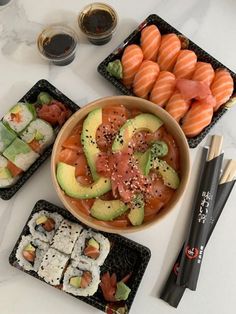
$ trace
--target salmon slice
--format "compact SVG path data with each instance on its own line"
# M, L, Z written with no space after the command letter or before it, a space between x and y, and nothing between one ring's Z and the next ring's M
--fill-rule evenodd
M193 137L199 134L204 128L210 124L212 119L213 113L213 107L210 105L204 102L200 101L195 101L192 105L190 109L187 113L183 119L182 128L183 131L187 137Z
M149 60L145 60L141 65L138 71L135 76L133 84L133 90L135 94L136 95L142 98L148 98L148 95L152 89L155 82L158 76L159 72L159 67L157 63Z
M129 89L132 85L134 77L140 66L143 60L143 54L142 49L137 45L133 44L126 47L123 54L121 59L123 70L123 84Z
M161 43L159 50L157 59L157 63L159 64L161 71L171 71L173 68L175 64L176 60L181 48L181 42L177 35L175 34L168 34L162 36Z
M166 71L161 71L157 79L151 92L150 98L150 102L151 101L157 104L162 107L166 104L173 93L174 92L176 80L174 75L170 72Z
M187 112L190 106L191 102L187 100L186 101L178 90L176 90L169 100L165 108L165 109L177 122L181 121L179 120L184 117L184 116Z
M234 83L232 78L229 72L225 69L220 69L215 71L215 76L211 86L212 95L216 98L216 103L214 107L214 111L218 110L220 106L227 102L232 94L234 89Z
M90 272L86 271L85 271L82 276L81 279L80 288L87 288L92 281L92 276Z
M196 65L197 61L197 57L195 53L193 51L185 49L186 50L181 50L177 58L176 63L174 67L173 72L175 74L176 78L183 78L190 79L192 76L194 72Z
M100 254L99 250L96 248L90 245L88 245L84 250L84 254L89 257L93 259L96 259Z
M145 60L149 60L156 61L157 57L157 55L161 42L161 35L158 28L154 25L152 25L145 27L141 32L141 48L143 52L143 55Z
M197 62L196 65L195 70L192 77L192 80L201 81L207 83L208 86L210 86L214 78L215 74L214 70L211 64L206 62Z

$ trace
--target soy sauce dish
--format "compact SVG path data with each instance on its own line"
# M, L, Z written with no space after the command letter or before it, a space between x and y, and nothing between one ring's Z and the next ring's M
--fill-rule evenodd
M74 114L65 124L61 130L54 144L51 162L52 179L57 193L66 208L77 218L84 223L99 230L116 233L139 231L158 221L173 209L184 193L188 180L190 170L189 149L186 139L179 125L166 111L146 100L135 97L125 96L116 96L114 97L103 98L89 104Z

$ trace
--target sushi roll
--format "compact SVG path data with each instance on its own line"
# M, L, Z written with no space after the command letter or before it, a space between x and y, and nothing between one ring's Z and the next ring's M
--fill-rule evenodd
M66 255L50 247L44 256L38 270L38 275L42 278L48 283L54 286L56 286L60 284L64 273L69 261L69 256Z
M65 219L61 223L54 236L51 242L51 247L62 252L66 254L71 254L76 241L79 236L82 229L82 228L83 227L76 223L71 222Z
M9 164L8 160L4 157L0 155L0 188L4 188L8 187L12 185L17 181L18 177L19 176L14 176L11 172L8 166L9 166Z
M0 121L0 153L2 153L13 141L17 136L16 135L16 134L9 129Z
M26 235L28 236L23 236L16 252L16 258L18 262L19 265L24 269L28 271L33 271L37 272L44 256L48 249L49 245L43 242L38 239L34 239L32 235Z
M19 133L25 129L28 125L36 116L36 112L34 106L30 104L23 103L19 103L12 107L11 109L3 118L3 122L7 125L14 131L17 133Z
M99 266L103 264L110 250L110 241L101 234L88 230L83 230L83 231L76 242L73 250L71 255L72 259L77 260L88 263L89 262L94 262Z
M34 214L28 223L29 229L34 238L37 238L45 242L50 242L52 239L61 222L63 219L63 217L57 213L51 213L44 210L43 210Z
M9 160L16 166L24 171L26 171L35 161L39 156L39 154L38 154L31 149L30 146L17 137L12 143L3 153L4 156Z
M32 149L38 153L42 153L44 150L46 148L52 144L55 138L54 130L53 129L51 125L47 122L41 119L37 119L33 121L32 121L27 128L23 132L20 136L22 140L28 144Z
M97 290L100 282L100 271L98 266L97 265L88 263L89 264L79 263L72 263L67 269L64 275L63 286L63 290L76 296L90 296L94 294Z

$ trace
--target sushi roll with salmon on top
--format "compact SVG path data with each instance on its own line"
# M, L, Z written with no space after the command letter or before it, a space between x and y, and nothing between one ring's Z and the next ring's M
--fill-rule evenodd
M211 64L206 62L197 62L196 65L192 78L192 80L198 81L205 82L210 86L214 78L215 74L214 70Z
M166 106L165 105L165 109L177 122L181 121L179 120L184 117L184 116L187 112L190 106L191 102L187 100L184 99L180 92L176 90L169 100Z
M140 45L143 52L143 55L145 60L149 60L156 61L157 57L157 55L161 42L161 35L159 30L156 25L152 25L145 27L141 32L141 40L140 38L141 43Z
M177 57L175 65L173 71L174 75L179 79L191 79L193 75L196 65L197 61L197 57L195 53L193 51L185 49L186 50L181 50Z
M4 188L8 187L12 185L17 181L18 177L18 176L22 171L20 170L18 174L14 175L14 173L12 173L10 168L9 165L9 161L4 157L0 155L0 188Z
M9 129L0 121L0 153L2 153L13 141L16 137L17 137L15 133Z

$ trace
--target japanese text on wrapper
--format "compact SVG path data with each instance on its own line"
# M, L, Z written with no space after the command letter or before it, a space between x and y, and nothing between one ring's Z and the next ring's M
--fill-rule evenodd
M198 218L198 222L204 224L206 221L208 213L208 208L210 204L210 200L211 201L213 196L212 195L210 192L207 192L203 191L201 197L201 202L199 210Z

